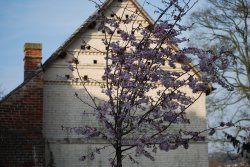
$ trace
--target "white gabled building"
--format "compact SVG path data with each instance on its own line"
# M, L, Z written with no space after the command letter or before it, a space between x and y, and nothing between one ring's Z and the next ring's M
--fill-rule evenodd
M38 132L43 134L44 141L39 144L25 144L30 146L31 151L27 151L27 160L31 163L27 163L26 167L37 166L43 166L44 163L49 167L80 167L84 166L89 167L109 167L108 157L113 157L112 149L106 149L92 161L88 160L79 162L79 158L84 154L89 153L97 147L106 144L101 140L87 140L78 135L68 134L62 130L62 126L69 127L75 127L85 125L96 125L97 123L92 115L82 112L87 110L87 106L80 102L74 95L76 91L80 96L86 100L89 98L77 80L71 81L71 78L79 78L77 72L68 70L68 63L74 55L79 53L79 65L80 75L85 79L89 79L86 85L92 95L100 97L104 97L101 93L100 83L103 82L102 77L105 63L104 55L92 48L97 48L100 50L106 50L101 41L104 37L104 33L96 30L92 21L88 20L82 24L70 38L61 46L55 52L43 65L42 70L33 70L34 66L29 66L29 61L33 61L34 64L39 64L41 58L34 58L32 50L36 50L41 51L41 45L37 44L25 44L25 50L31 50L29 54L25 54L26 79L23 84L16 89L0 103L0 121L1 119L1 109L2 107L13 103L13 97L21 91L25 93L27 85L37 84L33 79L38 76L42 79L41 83L43 92L42 107L42 114L38 114L41 124L35 124L43 130ZM138 157L139 165L133 164L130 160L125 160L125 167L134 167L138 166L143 167L208 167L208 147L207 142L191 142L189 149L180 148L176 150L167 152L159 152L155 155L156 161L151 161L144 157ZM152 20L136 0L108 0L100 7L99 11L102 11L106 16L111 17L113 13L120 16L126 7L124 17L131 15L134 10L138 12L140 17L137 18L136 24L141 24L146 27L154 22ZM188 109L188 114L191 119L191 124L186 127L197 131L206 129L206 123L205 94ZM9 153L0 153L0 163L12 163L3 158L7 154L14 157L13 152ZM83 40L91 47L80 51ZM5 147L0 142L0 149ZM4 167L13 167L7 165L3 164ZM31 139L36 142L36 137ZM165 69L168 70L168 66L164 66ZM23 129L30 129L28 126ZM185 90L191 93L189 89ZM17 155L22 157L24 155Z

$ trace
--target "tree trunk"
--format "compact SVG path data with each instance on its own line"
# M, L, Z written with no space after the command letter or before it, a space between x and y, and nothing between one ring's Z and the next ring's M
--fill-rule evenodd
M122 167L122 143L121 145L122 141L122 122L120 118L121 112L122 109L119 106L117 114L118 115L116 119L116 131L117 135L116 146L116 160L117 158L116 164L117 166L115 167ZM120 104L122 104L121 100L119 103Z
M117 167L122 167L122 154L121 145L119 141L117 143L116 154L117 163L116 161L117 164Z

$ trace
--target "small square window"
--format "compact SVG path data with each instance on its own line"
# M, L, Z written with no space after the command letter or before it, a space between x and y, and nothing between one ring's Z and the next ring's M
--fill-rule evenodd
M97 21L92 21L94 22L90 23L88 27L91 29L95 28L97 23L95 22Z
M87 46L86 49L89 50L92 48L89 46Z
M126 18L129 18L129 15L125 15Z
M134 35L135 33L135 31L131 31L131 34Z
M117 34L120 34L121 32L121 30L117 30Z
M88 80L88 75L84 75L83 80L86 81Z
M105 34L105 30L101 30L103 31L101 32Z
M109 16L114 17L116 15L113 13Z
M66 80L67 79L70 79L70 75L65 75Z
M84 50L86 49L86 46L85 45L81 45L81 49Z
M106 50L110 49L108 48L110 47L106 47Z
M97 64L97 60L93 60L93 63L96 64Z
M149 62L147 62L147 65L151 65L151 63Z
M59 56L61 58L65 58L67 55L68 54L64 51L60 53Z

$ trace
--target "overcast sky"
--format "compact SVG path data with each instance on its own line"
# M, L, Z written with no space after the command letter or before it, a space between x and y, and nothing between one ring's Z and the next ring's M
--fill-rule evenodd
M23 82L23 46L25 42L37 42L43 44L43 62L78 28L93 12L95 9L94 4L86 0L11 0L0 0L0 48L1 52L0 71L0 89L3 89L6 94ZM142 2L145 0L139 0Z

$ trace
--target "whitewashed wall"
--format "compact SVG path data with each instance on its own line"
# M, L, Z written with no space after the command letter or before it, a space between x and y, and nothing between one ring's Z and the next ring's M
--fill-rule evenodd
M66 58L57 60L45 73L44 80L45 80L44 93L44 121L43 128L45 137L48 142L46 146L46 161L47 165L53 163L57 167L76 167L80 166L97 167L104 167L108 166L107 158L113 151L110 149L105 150L95 161L89 161L83 162L79 161L79 157L83 154L90 152L90 150L101 145L102 141L96 140L88 141L74 134L68 134L63 131L61 126L72 127L87 125L96 125L97 123L91 114L82 114L89 111L88 107L82 103L78 101L74 95L76 91L80 96L86 100L89 99L86 93L81 86L76 83L65 82L62 78L68 75L71 77L78 77L75 71L73 72L67 68L67 62L73 57L68 54ZM156 156L156 161L152 162L145 158L141 157L137 160L141 163L137 166L152 167L208 167L208 159L207 142L202 143L192 143L190 148L188 150L180 149L168 152L159 152ZM79 69L82 76L86 75L90 78L92 78L101 82L102 81L101 77L103 73L104 59L102 55L92 49L82 52L79 57L80 63ZM186 128L194 130L202 130L206 128L205 94L197 102L188 109L189 117L191 117L191 124L186 127ZM68 47L68 51L79 51L83 39L90 45L103 50L105 49L101 42L103 35L101 32L96 32L96 30L88 30L80 35L79 38ZM100 85L96 83L91 83L86 87L90 90L91 94L100 98L105 99L104 95L100 93L101 91ZM120 14L124 10L119 6L121 5L125 6L128 1L122 3L115 1L111 6L111 10L106 11L106 15L110 15L112 11ZM138 17L138 24L141 23L146 26L147 22L142 17ZM136 9L131 2L128 6L130 9L127 14L131 14L130 10L135 11ZM126 161L125 167L135 167L130 161ZM97 60L97 64L93 64L93 60ZM162 67L167 69L169 67ZM191 90L186 89L187 92Z

